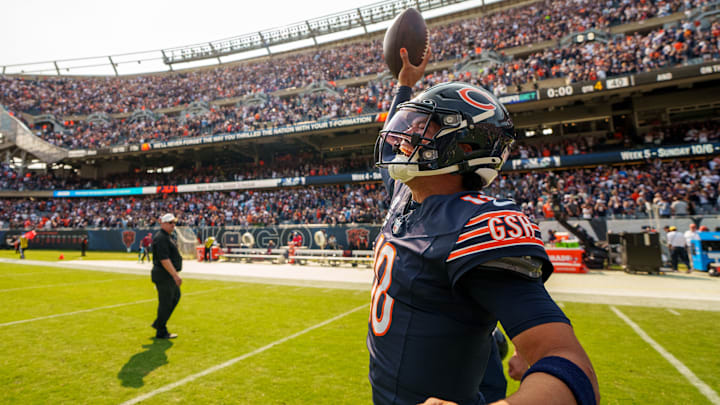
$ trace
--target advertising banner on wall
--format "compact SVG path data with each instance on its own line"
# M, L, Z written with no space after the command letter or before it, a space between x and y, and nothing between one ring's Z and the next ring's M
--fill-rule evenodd
M84 230L34 230L35 236L28 240L28 249L48 249L65 250L80 249L81 242L84 237L88 235L88 231ZM27 230L9 230L4 232L2 239L6 243L19 237L27 232Z
M313 249L322 248L316 241L325 240L325 248L361 250L372 249L372 243L379 233L380 226L375 224L350 224L333 226L327 225L288 225L261 227L190 227L200 241L204 241L209 236L214 236L222 247L244 247L267 248L271 246L284 247L298 234L301 238L303 247ZM138 252L141 240L149 233L154 236L160 230L156 227L151 229L143 228L100 230L64 230L36 231L36 235L29 243L29 249L79 250L82 239L88 236L88 249L94 251ZM0 231L0 237L5 244L4 248L11 248L13 239L28 231L22 230ZM322 239L315 236L319 232L323 233ZM252 242L250 247L248 241Z

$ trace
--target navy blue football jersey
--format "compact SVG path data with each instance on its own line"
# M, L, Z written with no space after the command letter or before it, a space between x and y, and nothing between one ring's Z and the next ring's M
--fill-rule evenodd
M542 260L545 264L544 280L552 270L537 225L531 222L512 200L496 199L474 191L429 196L420 204L412 202L410 188L399 182L388 182L386 186L393 197L389 211L375 244L374 279L367 343L370 354L370 378L375 404L417 404L432 396L454 401L462 405L484 403L478 390L494 343L492 333L498 317L458 290L458 283L468 271L483 271L480 266L498 258L528 256ZM508 308L513 317L535 316L526 308ZM521 320L513 323L520 325L526 324Z

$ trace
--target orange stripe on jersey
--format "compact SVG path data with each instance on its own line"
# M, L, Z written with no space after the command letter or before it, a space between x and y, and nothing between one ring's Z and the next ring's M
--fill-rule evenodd
M486 227L479 228L472 231L471 231L461 234L457 242L455 243L459 243L471 238L479 236L487 235L489 233L489 229L486 225Z
M471 219L465 226L466 227L474 225L484 220L494 217L510 215L525 215L521 212L512 210L502 210L500 211L494 211L482 214Z
M464 256L482 251L518 245L525 245L529 244L544 247L543 243L540 239L533 237L524 237L526 238L508 239L497 241L493 241L483 242L450 252L452 253L448 257L447 261L451 261L463 256Z

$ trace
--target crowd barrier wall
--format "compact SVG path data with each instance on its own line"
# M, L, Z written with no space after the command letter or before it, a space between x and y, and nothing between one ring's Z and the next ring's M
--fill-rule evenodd
M302 236L304 248L321 249L315 240L316 231L324 231L326 241L335 236L339 248L348 249L353 245L357 247L358 241L367 240L367 246L361 245L359 249L372 249L372 244L381 229L379 224L352 224L331 226L323 225L288 225L261 227L190 227L197 236L199 244L210 236L214 236L221 246L242 246L244 235L249 233L254 241L253 247L266 248L273 242L275 247L286 246L297 232ZM29 249L79 249L83 237L88 236L88 249L100 251L138 251L140 242L147 233L155 234L160 229L156 228L142 228L102 230L88 229L48 230L37 230L35 238L29 241ZM582 227L590 236L599 241L606 240L607 231L611 229L614 233L629 232L641 232L645 226L660 227L675 225L681 233L689 228L690 223L707 226L711 232L720 227L720 215L675 218L662 218L656 221L645 219L615 219L569 220L570 225ZM547 239L549 230L566 231L559 223L553 220L539 221L543 239ZM10 241L28 230L0 230L0 241L4 242L4 248L11 248Z
M214 236L221 246L242 246L244 235L249 233L254 241L253 247L266 248L273 242L276 247L287 246L297 232L302 236L303 246L312 249L321 249L315 240L315 232L324 231L326 241L335 236L338 248L349 249L352 245L362 249L371 249L372 242L378 235L380 226L372 224L353 224L332 226L316 225L291 225L260 227L190 227L198 237L198 245L209 236ZM159 231L159 227L153 228L140 228L101 230L38 230L36 236L28 242L28 249L80 249L81 239L88 236L88 250L105 251L138 251L142 238L149 233L154 234ZM28 230L0 230L0 236L5 248L11 248L11 241ZM361 241L368 241L366 245Z

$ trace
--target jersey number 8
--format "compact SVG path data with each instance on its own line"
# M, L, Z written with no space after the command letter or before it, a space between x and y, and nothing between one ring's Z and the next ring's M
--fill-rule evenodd
M392 269L396 255L395 247L389 243L382 243L385 239L381 237L377 242L378 247L375 252L374 271L375 275L374 282L371 294L372 304L370 318L373 332L375 336L382 336L386 334L392 322L392 311L394 303L394 299L387 294L392 281ZM382 296L384 299L378 316L378 309ZM380 271L383 267L382 275Z

